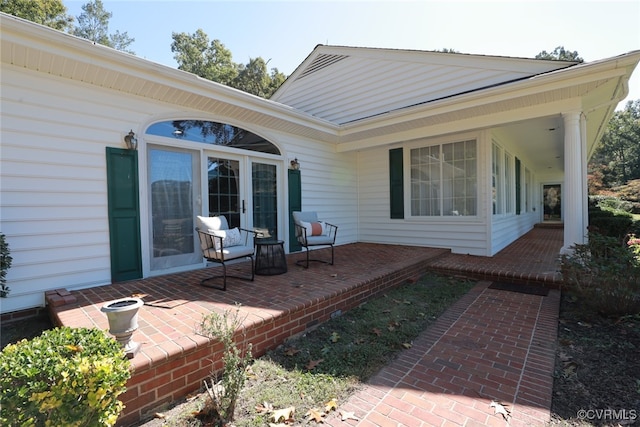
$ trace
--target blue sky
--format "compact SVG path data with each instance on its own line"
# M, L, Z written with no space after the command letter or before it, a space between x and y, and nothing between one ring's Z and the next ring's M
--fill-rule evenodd
M535 1L366 1L351 0L333 1L253 1L103 0L104 8L113 14L108 32L125 31L136 40L130 47L139 56L168 66L177 67L171 51L172 32L194 33L199 27L212 39L218 39L232 52L234 63L244 63L259 56L269 61L268 68L276 68L288 75L304 60L317 44L425 50L449 48L465 53L523 57L533 57L542 50L552 51L558 45L578 52L586 62L605 58L640 49L640 1L539 0ZM640 67L635 70L631 81L629 99L640 99ZM87 1L63 1L70 15L78 16Z

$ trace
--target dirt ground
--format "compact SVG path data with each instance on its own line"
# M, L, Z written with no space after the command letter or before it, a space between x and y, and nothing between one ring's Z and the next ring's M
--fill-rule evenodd
M587 314L582 304L573 297L563 295L560 313L552 408L552 425L575 426L615 426L640 425L640 315L617 318L606 318L592 314Z
M552 426L582 427L589 426L640 426L640 315L612 319L586 313L581 303L574 298L563 295L560 313L552 407ZM2 324L0 335L3 349L6 344L39 335L42 330L52 327L48 318L44 315L32 319ZM162 413L168 417L184 409L183 404ZM149 427L163 425L163 420L153 420L139 425Z

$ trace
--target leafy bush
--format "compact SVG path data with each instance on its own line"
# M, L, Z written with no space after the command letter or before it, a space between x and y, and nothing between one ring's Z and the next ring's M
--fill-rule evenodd
M0 412L0 425L12 426L113 426L124 406L117 397L125 391L125 385L130 376L129 364L120 345L101 330L94 329L61 327L46 331L38 337L7 345L0 354L0 394L2 405Z
M632 215L626 211L607 209L609 208L592 207L589 211L589 230L605 235L617 238L621 243L628 234L633 232L634 228L634 223Z
M618 238L608 236L598 233L589 233L589 243L572 246L574 252L571 256L566 255L562 257L561 267L564 281L567 286L578 294L594 310L604 315L617 316L640 313L640 265L633 252L631 246L620 242Z
M0 233L0 297L7 297L10 290L10 288L6 286L6 275L7 271L11 266L12 262L12 258L9 254L10 252L8 244L5 239L5 235L2 233Z
M216 373L214 371L211 381L204 381L208 396L207 404L202 413L203 418L213 419L213 425L225 426L231 424L235 416L235 410L239 395L247 380L247 370L252 360L252 344L248 343L244 353L234 341L235 332L242 327L244 318L240 317L239 306L234 313L226 309L222 315L214 312L204 316L199 326L199 333L212 339L219 339L224 346L223 363L223 372L220 380L215 382ZM244 342L246 332L243 327L240 334Z

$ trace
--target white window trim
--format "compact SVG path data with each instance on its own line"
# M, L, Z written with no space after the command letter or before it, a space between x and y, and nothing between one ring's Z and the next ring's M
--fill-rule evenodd
M405 220L413 222L440 222L444 223L449 222L478 222L482 219L481 211L483 204L481 200L481 145L482 138L479 132L468 133L432 138L422 138L409 141L402 145L403 149L403 169L404 181L403 185L405 194L404 201ZM411 215L411 150L414 149L460 142L468 141L473 139L476 144L476 215L456 216L450 215L428 216L415 216Z

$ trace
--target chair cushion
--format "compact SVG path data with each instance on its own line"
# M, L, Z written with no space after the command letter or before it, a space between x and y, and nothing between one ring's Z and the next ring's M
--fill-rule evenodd
M308 212L301 212L295 211L291 213L295 222L299 224L302 222L318 222L318 219L317 212L312 211Z
M224 230L228 229L228 224L225 216L210 217L196 216L196 227L200 230L206 232L212 230ZM201 248L203 251L213 246L213 240L216 239L207 238L205 239L201 239Z
M208 230L210 233L222 238L222 245L225 249L229 247L238 246L243 243L241 234L239 229L237 227L232 229L226 230L218 230L210 229ZM220 239L215 238L213 239L216 250L220 250Z
M254 251L253 246L233 246L231 247L225 247L223 251L217 250L213 248L209 248L203 251L204 258L215 260L230 260L242 257L253 255Z
M197 216L196 222L197 226L201 230L228 230L229 228L227 220L225 216L205 217L201 216Z
M326 228L325 223L321 221L315 222L308 222L300 221L300 225L306 229L306 234L309 238L309 236L317 236L326 235Z
M325 235L320 235L322 236L313 236L307 237L307 241L306 244L307 246L322 245L330 245L334 243L334 241L333 237ZM305 237L303 237L299 239L299 240L301 244L305 245L304 238Z

